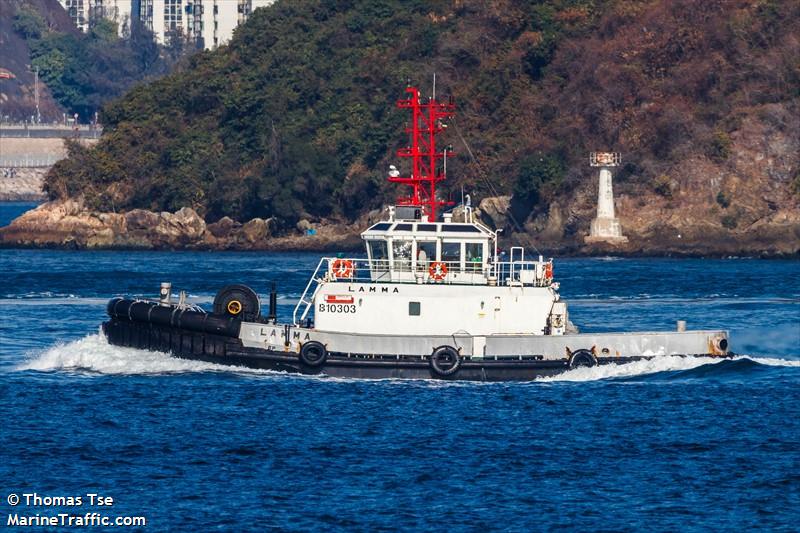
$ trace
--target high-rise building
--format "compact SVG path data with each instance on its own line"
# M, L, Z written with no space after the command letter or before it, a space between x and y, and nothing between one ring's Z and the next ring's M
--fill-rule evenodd
M255 9L273 4L275 0L59 0L68 12L78 28L86 32L95 17L104 17L115 21L119 26L121 35L127 32L132 22L137 20L154 33L157 41L162 44L168 44L171 38L185 38L203 48L212 49L224 44L230 40L237 25L245 22Z
M130 29L131 9L134 0L59 0L77 27L82 31L88 31L92 20L96 20L100 18L105 18L117 22L119 34L123 35Z

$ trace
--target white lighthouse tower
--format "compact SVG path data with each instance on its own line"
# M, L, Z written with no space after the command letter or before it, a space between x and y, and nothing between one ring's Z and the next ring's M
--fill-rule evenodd
M627 242L628 238L622 235L621 226L615 215L611 168L618 166L621 162L621 153L612 152L591 152L590 157L590 167L600 167L597 215L591 222L590 235L585 238L585 242L589 243L606 242L616 244Z

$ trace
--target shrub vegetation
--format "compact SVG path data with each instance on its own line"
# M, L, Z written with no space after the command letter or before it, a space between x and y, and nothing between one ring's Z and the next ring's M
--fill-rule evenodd
M284 227L293 227L299 218L341 217L353 219L397 193L384 182L388 164L398 162L394 151L405 144L402 128L407 115L393 107L409 79L428 95L434 71L437 75L437 93L454 95L459 110L446 135L459 154L447 162L450 178L442 195L458 198L462 186L478 197L502 192L514 195L514 204L525 213L542 209L592 175L585 161L588 151L613 149L636 156L623 182L631 191L655 188L665 196L673 192L657 178L689 154L727 158L731 140L722 132L707 143L708 132L731 122L732 111L739 106L791 101L800 81L795 62L774 59L792 56L791 20L798 20L798 4L787 0L738 0L724 9L716 2L693 0L511 0L507 1L381 0L291 0L256 10L226 47L194 55L180 71L132 90L103 108L104 136L95 148L58 163L48 175L46 187L51 196L83 193L97 209L145 208L168 211L192 204L211 222L226 215L238 220L272 216ZM43 43L38 60L59 63L58 49ZM470 159L464 141L478 160Z

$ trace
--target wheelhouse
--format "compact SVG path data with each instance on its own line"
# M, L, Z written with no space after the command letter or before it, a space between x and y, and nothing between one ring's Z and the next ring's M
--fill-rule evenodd
M451 283L486 284L494 257L496 237L495 233L479 223L469 222L454 222L449 217L443 222L393 220L378 222L361 234L365 244L370 273L372 281L416 282L420 284L430 278L442 280L446 278Z

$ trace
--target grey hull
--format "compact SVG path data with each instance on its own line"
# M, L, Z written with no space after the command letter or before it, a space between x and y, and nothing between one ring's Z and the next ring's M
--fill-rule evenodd
M418 339L406 339L412 346L420 342L418 354L388 353L380 350L358 353L338 348L333 339L327 338L325 359L317 364L305 363L295 347L313 341L321 344L329 334L300 328L298 332L287 326L281 327L283 341L280 346L262 347L247 346L238 338L132 320L112 319L103 324L103 331L111 344L170 353L174 356L226 365L263 369L299 374L371 379L432 379L486 381L528 381L565 372L575 366L617 364L652 358L660 354L603 355L601 346L622 339L637 346L644 342L640 337L655 334L616 334L563 336L556 345L547 344L554 338L538 337L544 344L530 345L523 338L503 337L492 347L507 346L510 353L501 354L485 353L477 355L461 346L458 368L452 374L444 375L433 366L429 345L448 341L453 344L453 337ZM712 350L698 350L719 332L695 332L694 336L674 337L690 348L680 355L725 357L727 353L716 353ZM569 344L591 356L577 362L566 351ZM550 350L559 351L562 355L558 357L541 353ZM532 348L526 353L513 353L526 345ZM384 347L396 345L394 340L388 343L379 343ZM658 345L663 348L665 340L659 336ZM656 334L671 337L670 333ZM670 355L680 354L671 350Z

